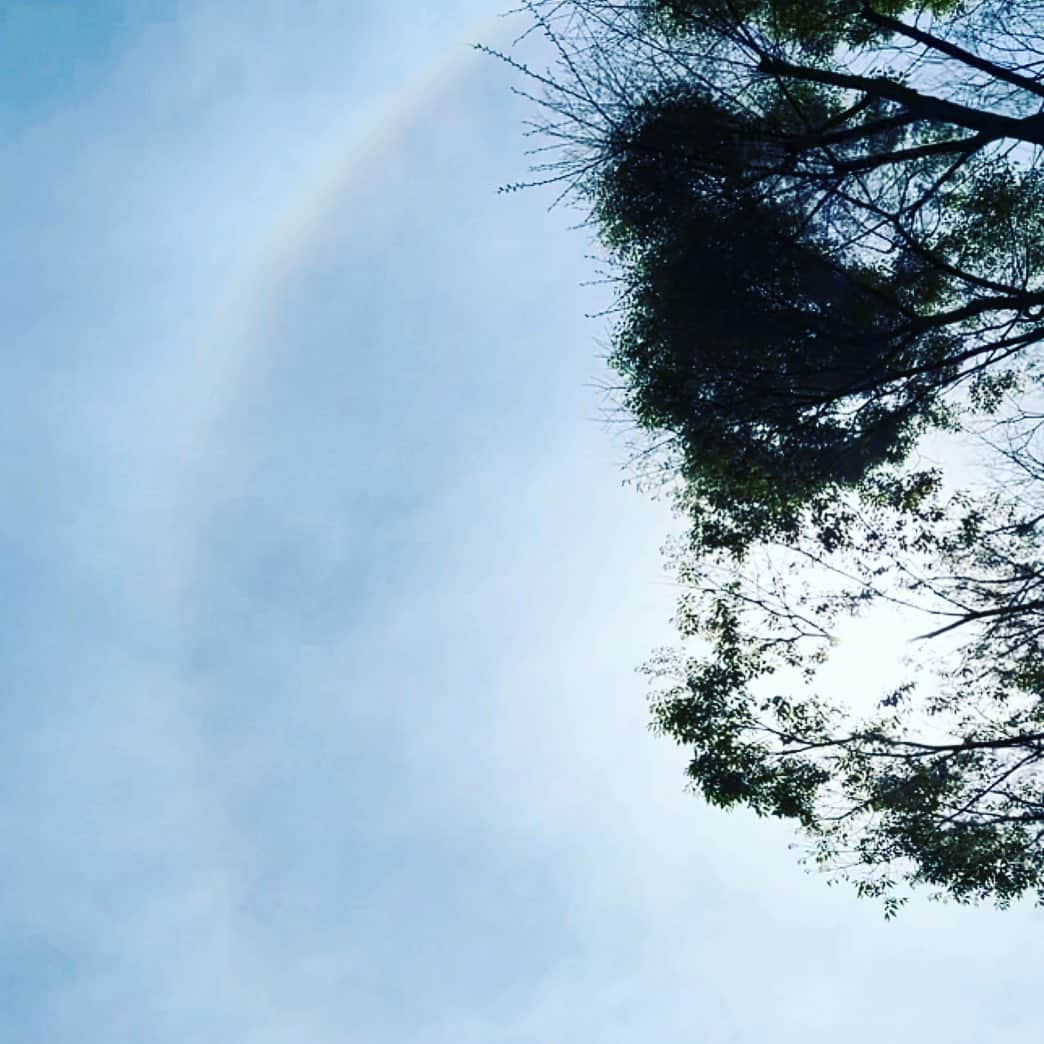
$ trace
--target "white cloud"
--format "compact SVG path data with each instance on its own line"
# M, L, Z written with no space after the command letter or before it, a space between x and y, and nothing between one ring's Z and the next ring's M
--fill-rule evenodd
M4 520L4 538L20 557L8 647L18 700L3 713L12 752L0 812L17 844L3 909L16 965L53 970L45 988L21 990L21 1040L492 1041L784 1040L846 1035L854 1041L944 1027L952 1040L980 1040L996 1011L983 982L1028 989L1037 950L1035 915L916 910L886 929L875 911L800 875L776 826L711 813L681 792L683 753L647 735L638 661L664 640L673 597L655 554L668 519L618 484L618 451L595 417L593 324L585 322L583 240L535 194L498 200L492 190L521 167L518 115L491 66L426 108L381 165L329 214L326 234L267 300L263 323L225 305L284 213L313 186L369 105L458 31L446 12L404 24L374 8L363 24L342 3L191 6L138 42L97 92L29 133L16 177L27 211L18 233L30 260L4 331L25 347L7 424L27 464L8 463L5 476L25 493ZM226 374L220 349L245 337ZM32 233L57 199L54 223Z

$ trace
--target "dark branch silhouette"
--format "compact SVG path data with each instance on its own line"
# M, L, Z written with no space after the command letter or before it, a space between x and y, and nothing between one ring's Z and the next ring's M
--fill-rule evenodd
M921 0L649 0L639 3L535 0L524 4L558 64L532 77L546 121L536 127L556 149L533 173L585 206L608 254L618 290L610 361L621 377L619 404L650 441L635 457L648 480L665 482L691 529L673 556L682 586L679 630L705 642L700 655L662 654L648 669L660 681L653 704L655 727L689 748L691 784L709 801L796 820L809 839L812 859L898 909L897 883L926 884L959 901L989 899L1003 905L1044 885L1044 456L1039 405L1044 334L1044 10L1029 0ZM829 653L839 622L875 606L906 614L920 667L867 712L816 688L817 669ZM928 432L959 434L994 463L986 484L963 490L917 455Z

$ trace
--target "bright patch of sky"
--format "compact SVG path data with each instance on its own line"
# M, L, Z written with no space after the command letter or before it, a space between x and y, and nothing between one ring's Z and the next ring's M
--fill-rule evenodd
M496 10L476 1L394 8L373 2L57 3L6 2L2 14L5 245L0 310L3 351L0 561L4 579L0 935L0 1039L24 1044L421 1042L435 1044L829 1041L1033 1039L1036 1015L1028 1005L1044 954L1039 914L912 905L898 921L798 870L785 828L709 811L681 790L684 754L647 734L644 681L632 671L655 645L670 643L673 593L658 563L667 515L619 484L623 449L599 419L598 307L584 235L538 191L500 198L494 188L523 174L522 102L508 94L506 70L467 51L464 40L499 38Z

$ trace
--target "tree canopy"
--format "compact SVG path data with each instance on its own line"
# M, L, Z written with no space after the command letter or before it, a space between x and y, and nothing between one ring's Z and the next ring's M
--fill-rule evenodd
M620 376L619 401L647 437L639 460L670 489L690 531L673 556L684 589L677 624L696 649L655 659L654 725L693 751L688 776L708 801L795 820L809 839L812 859L896 909L906 884L926 883L954 899L1007 902L1044 885L1044 570L1039 346L1044 335L1044 10L1029 0L829 0L816 4L791 0L533 0L526 9L557 55L546 74L516 64L545 115L534 126L545 150L533 180L552 182L586 208L606 250L617 293L610 361ZM909 681L866 710L816 685L841 620L878 605L923 617ZM986 482L971 486L925 460L919 448L929 432L943 433L990 461Z

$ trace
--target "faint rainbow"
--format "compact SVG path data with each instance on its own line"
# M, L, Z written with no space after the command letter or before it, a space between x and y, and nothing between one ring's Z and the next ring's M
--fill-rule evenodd
M478 22L469 35L373 106L362 126L354 125L332 157L295 192L277 220L267 228L213 311L197 341L198 371L196 424L197 444L211 441L213 426L247 394L265 370L265 326L274 319L283 287L318 247L334 213L363 179L378 170L380 163L424 113L433 107L476 66L477 56L470 45L473 40L491 41L495 47L508 36L503 17Z
M510 38L508 19L499 16L476 23L469 34L375 104L361 124L356 121L328 160L295 190L275 221L266 227L231 278L177 366L183 392L179 398L180 466L170 491L168 565L175 600L192 599L191 590L201 564L198 557L207 523L219 499L233 495L243 474L245 446L237 446L236 430L255 392L264 382L273 357L268 332L278 316L282 294L292 276L317 249L337 210L367 175L378 171L381 162L424 113L432 109L473 70L478 59L471 45L476 40L502 47Z

